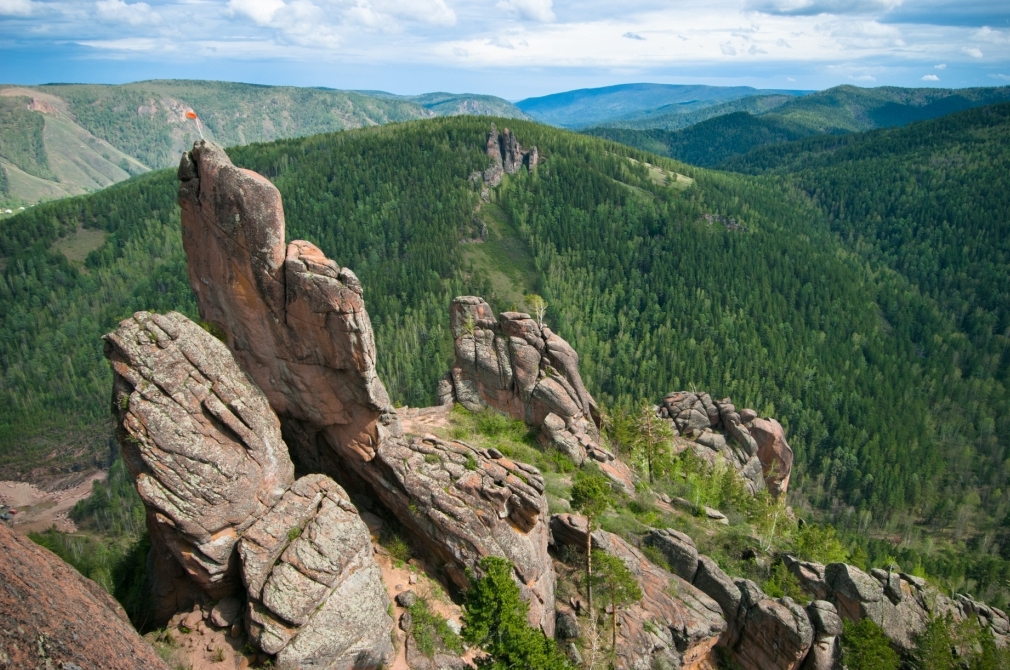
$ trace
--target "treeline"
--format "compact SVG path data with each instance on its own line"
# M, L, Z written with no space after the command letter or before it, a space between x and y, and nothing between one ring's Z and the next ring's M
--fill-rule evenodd
M0 156L28 174L45 179L55 179L50 167L44 145L43 132L45 120L41 114L27 109L28 98L20 97L0 97ZM5 174L0 179L0 195L7 194Z

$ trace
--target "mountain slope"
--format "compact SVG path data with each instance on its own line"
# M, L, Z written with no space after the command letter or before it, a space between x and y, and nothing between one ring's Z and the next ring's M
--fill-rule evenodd
M29 203L93 191L149 169L171 166L198 136L195 124L184 116L187 109L197 110L206 136L226 146L251 143L444 115L468 114L525 117L523 113L505 100L491 96L437 93L411 96L307 88L262 86L222 82L175 80L153 80L117 86L91 85L50 85L34 87L0 87L0 157L5 175L0 181L0 202Z
M686 128L709 119L739 112L747 112L753 115L759 115L775 109L796 98L796 95L778 94L753 95L704 107L695 111L688 111L681 105L668 105L646 113L602 124L600 127L640 130L657 129L671 131Z
M590 89L582 89L522 100L516 103L516 107L538 121L567 128L582 128L656 112L661 108L666 114L676 111L689 112L727 101L757 95L774 93L791 96L803 94L798 91L764 91L746 87L720 87L697 85L672 85L637 83Z
M654 130L635 130L612 127L601 127L585 130L587 134L605 138L688 163L704 167L713 167L732 157L745 153L757 147L796 140L814 134L807 128L779 116L754 116L746 112L736 112L714 117L678 131Z

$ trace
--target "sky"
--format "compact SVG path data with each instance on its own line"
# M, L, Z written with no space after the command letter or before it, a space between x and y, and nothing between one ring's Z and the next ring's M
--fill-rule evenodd
M1010 0L707 0L700 2L637 0L299 0L0 0L0 84L37 84L55 82L121 83L154 78L213 79L275 85L318 86L412 94L433 91L485 93L514 101L560 91L633 82L727 85L810 90L843 84L958 87L1010 85Z

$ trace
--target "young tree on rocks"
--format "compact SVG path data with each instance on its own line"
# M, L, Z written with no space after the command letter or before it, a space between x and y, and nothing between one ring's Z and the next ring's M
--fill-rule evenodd
M592 559L592 542L591 538L594 525L598 523L599 518L612 506L614 497L610 482L601 472L584 469L577 472L571 494L571 507L575 510L580 512L587 518L586 557L586 576L588 608L591 617L593 616Z
M637 580L620 558L599 550L592 552L594 562L596 566L596 571L593 578L603 602L603 607L611 607L612 635L611 651L616 650L617 613L619 608L641 600L643 594Z
M531 670L575 670L565 655L557 649L555 642L527 623L528 604L521 599L519 589L512 577L513 567L505 558L493 556L483 558L479 566L484 575L478 579L472 571L467 572L472 586L466 595L462 634L464 641L483 650L488 655L475 661L480 670L510 670L520 668Z
M673 437L669 423L658 416L653 408L648 403L643 406L636 419L635 424L636 433L635 444L645 458L650 484L654 483L655 470L666 457L668 446Z
M542 328L543 326L543 321L548 305L544 298L537 294L530 293L525 296L525 302L532 312L538 324Z

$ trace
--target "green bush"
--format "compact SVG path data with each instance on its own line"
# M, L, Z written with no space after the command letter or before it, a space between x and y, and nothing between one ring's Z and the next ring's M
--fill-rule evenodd
M898 670L900 663L899 655L891 648L889 640L880 627L869 618L864 618L855 624L847 620L844 623L844 630L842 638L843 660L849 670Z

